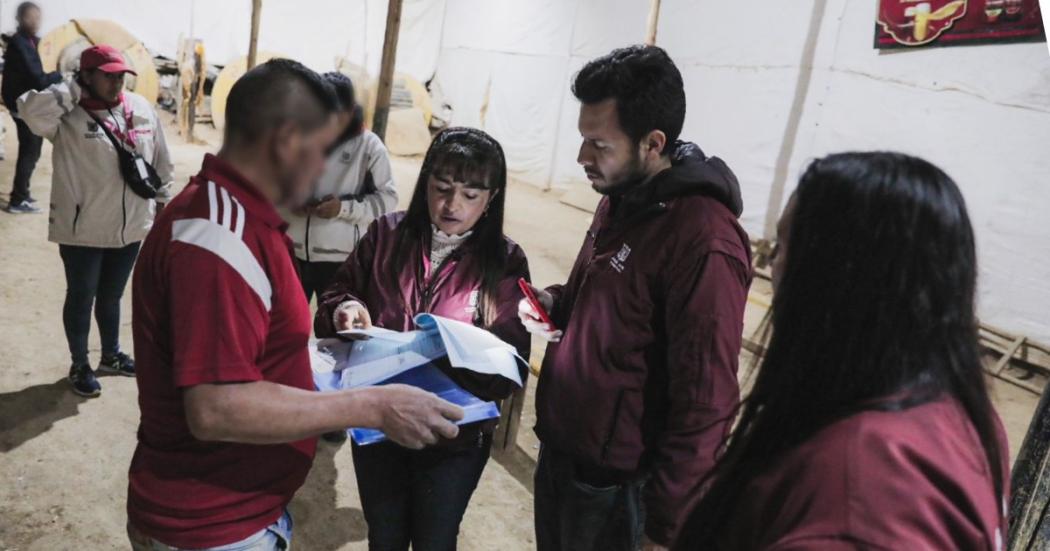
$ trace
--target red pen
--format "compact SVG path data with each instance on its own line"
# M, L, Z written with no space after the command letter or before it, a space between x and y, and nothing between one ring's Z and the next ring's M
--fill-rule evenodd
M553 330L556 328L548 314L535 295L530 284L523 278L519 278L518 285L521 290L533 308L539 315L542 321L546 323Z

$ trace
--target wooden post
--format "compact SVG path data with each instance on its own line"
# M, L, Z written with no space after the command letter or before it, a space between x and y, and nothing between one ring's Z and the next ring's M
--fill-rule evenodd
M656 37L660 10L661 0L651 0L650 11L649 10L647 29L645 44L651 46L656 44Z
M199 40L195 40L193 51L193 78L188 107L188 130L187 135L189 143L194 143L194 130L197 114L197 106L204 94L204 85L206 78L206 70L204 66L204 50L203 43Z
M257 46L262 6L262 0L252 0L252 12L251 21L250 40L247 61L247 70L251 69L256 65L257 57Z
M1050 542L1050 471L1050 392L1044 392L1033 416L1013 467L1010 483L1009 537L1006 549L1013 551L1037 549L1046 549Z
M390 106L393 79L402 5L402 0L389 0L385 35L373 121L372 130L381 140L385 140L385 133Z

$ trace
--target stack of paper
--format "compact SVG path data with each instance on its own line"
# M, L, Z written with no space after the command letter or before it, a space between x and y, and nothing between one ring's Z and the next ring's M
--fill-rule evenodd
M522 386L518 365L527 366L513 347L489 332L472 325L429 314L420 314L414 319L419 330L401 333L379 328L341 332L344 337L361 340L324 339L311 346L311 361L317 388L322 391L395 383L409 384L434 393L464 408L466 416L459 424L466 424L499 416L495 403L483 401L462 389L437 368L429 363L446 355L453 367L507 378ZM367 429L348 429L349 433L360 446L386 439L381 432Z

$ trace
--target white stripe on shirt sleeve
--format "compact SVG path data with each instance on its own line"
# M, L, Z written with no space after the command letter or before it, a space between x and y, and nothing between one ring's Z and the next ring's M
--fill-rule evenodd
M214 182L210 181L208 183L209 214L209 220L213 223L217 223L217 200Z
M236 221L236 227L234 232L238 239L243 239L243 233L245 222L245 210L239 201L235 198L233 198L233 202L235 203L237 212Z
M221 226L233 232L232 219L232 207L229 192L224 188L220 187L223 209L222 211Z
M200 218L176 220L173 224L172 239L202 248L213 253L235 270L249 287L257 294L268 312L272 309L272 287L267 275L252 252L244 242L228 229L212 221Z

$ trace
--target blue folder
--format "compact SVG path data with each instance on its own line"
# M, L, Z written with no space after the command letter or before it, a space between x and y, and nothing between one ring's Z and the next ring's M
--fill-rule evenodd
M463 389L437 367L432 364L425 364L384 381L379 385L392 384L407 384L433 393L446 400L463 408L465 416L457 425L463 425L500 417L500 413L494 402L484 401ZM369 445L387 440L386 435L379 430L360 428L349 428L348 435L359 445ZM318 390L329 391L344 388L341 382L342 372L313 373Z

